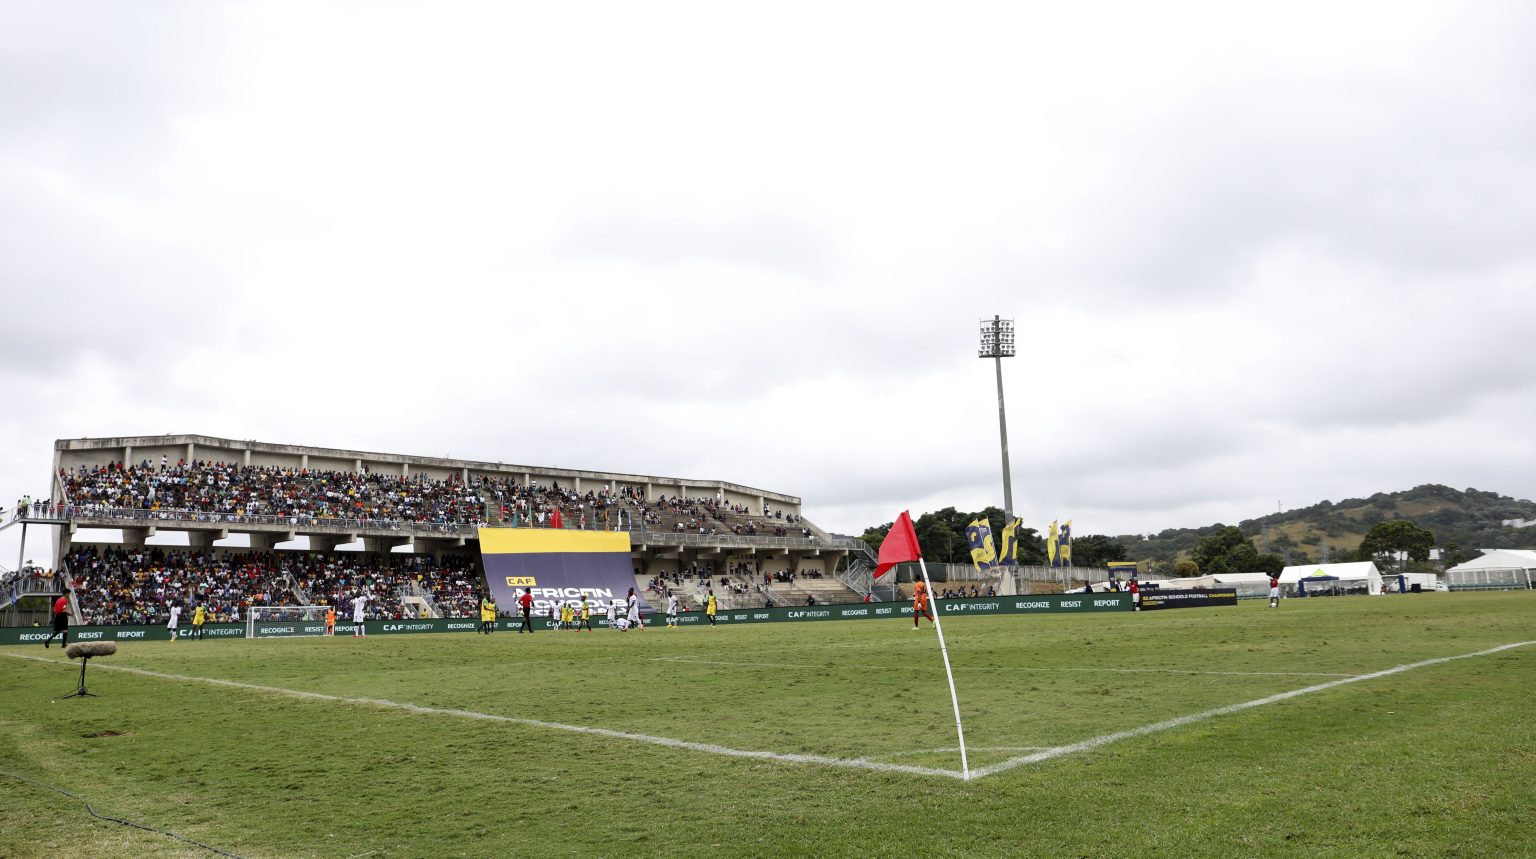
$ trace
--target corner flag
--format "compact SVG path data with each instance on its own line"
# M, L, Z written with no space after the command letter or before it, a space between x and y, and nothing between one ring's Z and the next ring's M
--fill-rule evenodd
M882 576L897 564L921 559L922 555L908 511L903 511L895 521L881 544L878 555L878 565L872 577L877 578Z

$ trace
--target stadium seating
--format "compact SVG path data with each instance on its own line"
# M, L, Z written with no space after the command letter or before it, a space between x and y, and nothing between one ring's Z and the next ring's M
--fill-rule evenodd
M86 624L144 624L164 621L172 599L191 606L203 601L218 621L239 620L246 604L343 604L359 588L379 597L370 610L377 618L403 618L415 616L402 597L414 593L422 594L443 616L468 617L477 614L481 580L472 557L446 554L439 561L424 555L350 553L189 551L156 547L81 546L65 557L83 620Z
M475 475L466 483L456 478L404 477L373 472L297 469L203 461L154 464L147 460L135 466L114 462L60 469L58 477L64 496L55 506L72 514L158 518L274 516L317 522L335 520L404 525L476 525L485 524L548 525L558 509L565 528L607 529L621 526L643 531L713 536L822 538L823 534L791 513L773 512L755 515L745 507L709 498L662 497L645 501L633 487L578 493L559 485L521 485L509 479Z

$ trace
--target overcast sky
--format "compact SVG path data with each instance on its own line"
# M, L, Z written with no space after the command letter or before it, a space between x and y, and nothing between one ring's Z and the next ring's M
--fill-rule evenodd
M1018 323L1018 357L1004 362L1015 507L1032 526L1072 517L1078 534L1161 531L1433 482L1536 498L1536 340L1536 6L1526 3L1047 4L731 3L0 3L0 499L45 494L54 438L176 433L730 481L795 494L822 527L855 534L900 512L1003 504L994 371L976 355L978 320L998 313ZM14 528L0 535L0 566L15 566Z

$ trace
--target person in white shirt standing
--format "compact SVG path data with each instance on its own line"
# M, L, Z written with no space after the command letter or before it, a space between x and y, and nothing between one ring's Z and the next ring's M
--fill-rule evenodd
M627 616L628 626L637 628L643 631L644 627L641 621L639 604L639 600L634 588L630 587L628 592L627 599Z
M364 624L367 604L370 598L367 594L360 593L351 600L353 620L353 637L366 637L366 632Z
M609 629L618 629L617 606L619 601L615 600L611 600L607 607L607 618Z
M678 602L676 594L669 592L668 596L666 626L668 628L675 628L677 624L678 608Z
M170 634L170 638L173 642L178 639L179 620L182 609L179 603L172 602L170 609L170 613L167 628Z

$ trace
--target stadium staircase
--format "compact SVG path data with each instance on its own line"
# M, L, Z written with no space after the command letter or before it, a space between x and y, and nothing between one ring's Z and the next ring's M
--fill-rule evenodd
M415 581L410 581L395 590L395 596L402 606L411 609L411 614L417 617L439 618L444 616L432 595L424 589Z
M758 585L758 592L773 606L778 607L791 605L792 603L788 597L782 594L771 585Z
M821 605L855 603L863 601L863 596L842 582L834 578L820 578L798 577L791 583L777 585L778 590L781 595L789 600L791 605L804 605L808 596L814 595L817 603Z
M62 570L51 577L34 576L37 567L25 567L21 570L13 571L0 568L0 625L11 626L22 626L34 623L44 623L50 620L51 604L62 592L64 585L69 579L68 570ZM28 597L39 597L43 599L42 608L24 611L20 608L21 600ZM72 623L79 624L80 614L74 593L69 597Z

